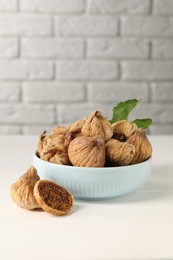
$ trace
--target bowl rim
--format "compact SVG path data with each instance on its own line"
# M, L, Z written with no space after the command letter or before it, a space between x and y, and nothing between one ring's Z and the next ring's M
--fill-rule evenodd
M74 168L72 169L76 169L80 170L78 169L88 170L88 171L92 169L93 172L93 170L96 171L96 170L103 171L108 170L108 171L110 170L117 169L121 170L119 169L132 168L138 167L144 165L148 163L151 163L152 159L152 156L151 156L146 160L142 162L135 164L123 166L119 166L105 167L84 167L69 165L65 165L57 164L43 160L42 159L38 157L38 153L37 150L33 153L33 157L37 159L39 161L46 164L47 165L48 165L59 168L65 168L69 169Z

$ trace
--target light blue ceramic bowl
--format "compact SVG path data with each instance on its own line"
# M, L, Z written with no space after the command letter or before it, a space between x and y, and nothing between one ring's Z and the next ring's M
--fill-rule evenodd
M118 196L124 195L134 191L138 189L145 184L151 172L151 158L141 163L133 165L117 167L94 168L86 167L79 167L60 165L52 163L42 160L34 153L33 158L33 166L36 168L41 179L45 179L50 180L63 186L73 193L74 198L78 199L89 200L96 200L112 198Z

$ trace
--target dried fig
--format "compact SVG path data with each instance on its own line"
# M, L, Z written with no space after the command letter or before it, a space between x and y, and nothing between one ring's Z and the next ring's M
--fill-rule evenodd
M121 140L119 141L124 141L136 131L138 130L138 128L136 124L132 123L131 123L127 120L119 120L121 121L117 121L117 122L112 124L113 133L113 137L116 139Z
M145 131L143 129L139 129L139 130L129 137L126 141L126 142L135 146L135 154L131 162L131 164L134 164L139 163L144 161L150 157L152 153L152 147L146 135L145 136Z
M40 154L43 149L43 145L47 138L46 134L47 132L48 131L44 130L39 137L39 139L37 147L37 151L39 155L40 155Z
M83 126L86 121L85 117L84 119L77 121L73 124L72 125L69 130L69 131L65 136L65 140L64 144L67 146L69 146L70 142L75 138L82 135L81 130Z
M94 137L79 136L72 140L68 148L68 153L70 161L71 161L72 165L76 166L87 167L103 167L105 163L105 146L104 141L100 136Z
M53 163L69 165L70 163L68 155L68 148L65 143L65 136L63 135L54 135L46 136L44 131L44 133L40 136L38 144L38 154L41 159L47 161L53 162Z
M34 195L38 203L43 210L51 214L59 216L64 215L65 215L69 212L73 205L73 195L69 192L63 187L50 181L46 180L39 180L41 181L37 181L36 185L34 187Z
M81 130L85 123L87 119L85 117L84 119L77 121L73 124L71 126L69 130L70 133L76 134L81 133Z
M68 133L71 126L58 126L52 129L52 135L60 135L58 134L63 135L64 135Z
M113 131L110 122L104 117L102 115L99 111L96 110L91 113L89 117L86 121L81 131L83 135L91 137L94 136L100 136L106 141L110 139L112 137L113 133Z
M121 166L125 166L130 164L135 154L135 146L131 144L129 144L125 142L121 142L115 139L111 139L107 141L105 147L106 145L106 152L108 159L112 165L116 166L117 165Z
M10 190L10 194L13 201L20 206L27 209L32 210L30 209L40 208L34 196L33 191L35 183L40 179L35 168L34 167L30 167L27 172L23 175L14 183L12 185Z

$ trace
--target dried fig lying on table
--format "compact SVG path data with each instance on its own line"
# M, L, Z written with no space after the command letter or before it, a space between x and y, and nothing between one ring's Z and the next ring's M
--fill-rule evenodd
M43 210L51 214L55 215L60 216L68 214L71 209L73 205L73 195L69 192L63 187L50 181L46 180L39 180L34 187L34 195L38 203Z
M39 179L40 179L35 168L33 166L29 168L27 172L23 175L14 183L12 185L10 190L10 194L13 201L20 206L27 209L31 209L40 208L34 196L33 192L34 186Z

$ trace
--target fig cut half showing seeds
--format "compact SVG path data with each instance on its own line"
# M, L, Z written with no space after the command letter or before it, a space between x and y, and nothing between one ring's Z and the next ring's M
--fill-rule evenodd
M39 206L45 211L51 214L59 216L65 215L69 212L73 205L73 195L69 192L63 187L59 185L48 180L38 180L34 187L34 195Z

